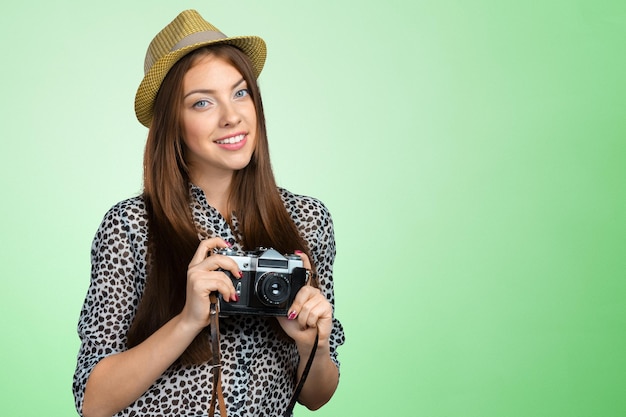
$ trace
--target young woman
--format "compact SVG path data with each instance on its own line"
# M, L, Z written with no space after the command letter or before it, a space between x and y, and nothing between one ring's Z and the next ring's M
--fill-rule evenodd
M149 129L144 158L144 190L142 195L118 203L105 216L93 241L91 282L80 317L78 329L81 341L73 387L78 412L85 416L207 416L212 386L212 353L209 335L210 293L219 293L224 302L237 302L238 294L229 275L243 275L234 259L216 252L223 247L242 252L262 246L276 249L279 253L300 255L305 268L314 271L312 282L299 290L286 316L277 318L260 315L232 315L220 319L221 380L228 416L281 416L287 408L317 337L318 342L312 365L297 401L314 410L331 399L338 383L339 367L336 349L345 340L341 324L333 317L334 303L332 273L335 251L332 219L324 204L313 198L296 195L276 186L270 163L263 109L257 81L265 60L265 43L258 37L226 37L192 9L181 13L152 40L146 58L145 76L137 92L135 106L138 119Z

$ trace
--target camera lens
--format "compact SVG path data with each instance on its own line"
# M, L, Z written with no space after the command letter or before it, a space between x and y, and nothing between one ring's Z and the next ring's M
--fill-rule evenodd
M267 272L258 278L256 288L256 290L258 297L264 304L273 306L281 304L288 300L291 292L291 287L290 282L286 275L284 274L272 272Z

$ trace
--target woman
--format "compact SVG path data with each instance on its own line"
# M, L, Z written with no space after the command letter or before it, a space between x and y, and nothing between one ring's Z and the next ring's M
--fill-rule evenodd
M285 317L272 318L259 315L235 315L220 319L221 378L228 416L280 416L286 409L318 336L313 362L297 401L314 410L328 402L337 387L339 371L336 349L345 340L340 323L333 316L333 293L332 270L335 248L332 220L326 207L316 199L296 195L276 186L271 168L261 98L256 80L265 62L265 43L258 37L226 37L192 9L181 13L154 38L147 52L144 78L137 92L135 107L138 120L149 128L144 160L144 191L141 196L118 203L106 215L95 236L92 251L92 277L79 322L81 342L73 388L78 412L85 416L137 415L206 416L211 394L211 347L209 339L209 294L217 292L225 302L236 302L239 298L231 277L242 276L236 261L216 251L229 247L241 252L262 246L300 255L305 268L315 271L313 282L299 290Z

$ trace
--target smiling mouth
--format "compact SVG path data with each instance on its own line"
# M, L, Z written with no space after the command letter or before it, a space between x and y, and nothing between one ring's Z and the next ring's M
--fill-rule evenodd
M217 144L235 144L240 142L245 138L245 134L242 134L228 138L216 141L214 142Z

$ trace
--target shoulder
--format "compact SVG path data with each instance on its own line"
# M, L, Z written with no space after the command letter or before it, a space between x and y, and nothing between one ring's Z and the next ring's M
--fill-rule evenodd
M305 239L306 239L313 248L322 241L334 240L334 229L332 217L327 206L318 199L310 196L296 194L279 187L279 192L289 214Z
M320 217L330 217L330 212L324 203L317 198L309 196L296 194L288 190L279 187L278 190L287 209L292 215L292 217L308 217L310 216L319 218Z
M128 217L145 216L146 210L144 201L142 196L138 196L130 198L121 201L112 206L107 212L105 216L113 216Z
M146 212L144 200L141 196L137 196L119 202L111 207L104 216L99 229L103 230L120 229L124 231L129 231L133 230L137 232L145 228L147 224L146 217Z

